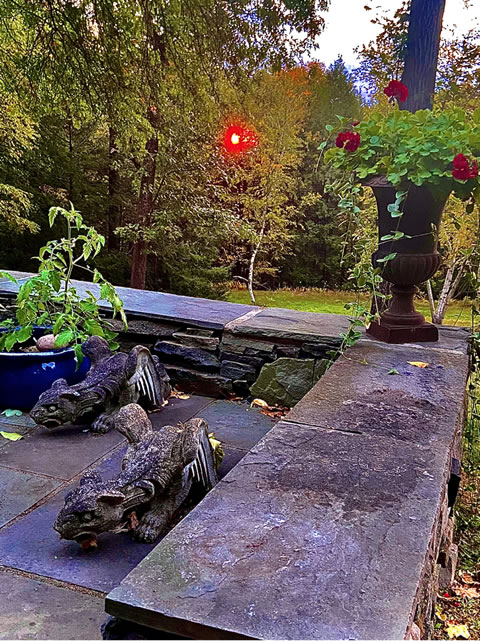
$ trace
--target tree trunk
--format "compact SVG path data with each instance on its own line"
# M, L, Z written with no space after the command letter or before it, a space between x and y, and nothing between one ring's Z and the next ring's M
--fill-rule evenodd
M252 303L252 304L256 304L256 300L254 294L253 289L254 269L255 261L263 239L265 228L265 221L264 221L260 232L258 241L253 250L251 256L249 268L248 285L248 289Z
M109 250L119 250L119 239L114 233L116 228L120 223L119 219L120 209L116 201L118 188L119 178L118 171L115 166L115 164L118 154L118 150L116 146L116 133L113 127L109 127L109 155L108 178L108 197L107 220L107 246Z
M430 310L431 321L434 322L435 314L435 303L432 289L431 282L429 279L427 282L427 292Z
M68 181L68 197L70 202L73 203L75 199L74 196L74 178L73 173L74 169L73 146L73 123L72 118L69 114L67 122L68 134L69 156Z
M422 109L432 109L433 97L435 86L442 21L445 5L445 0L411 0L408 35L406 45L405 64L401 82L408 87L409 94L407 100L399 104L400 108L412 112Z
M451 299L454 295L457 289L463 274L465 266L465 262L464 261L459 264L454 264L448 268L445 279L433 319L434 323L441 325L443 322L448 305ZM458 267L458 270L455 276L455 268Z
M156 173L156 156L158 152L158 139L155 137L148 140L146 146L147 153L143 162L143 175L141 181L139 195L136 210L137 212L136 219L140 232L150 224L153 211L153 196ZM131 287L139 289L145 289L147 268L147 255L148 247L145 239L139 238L134 242L132 255L131 274L130 283Z

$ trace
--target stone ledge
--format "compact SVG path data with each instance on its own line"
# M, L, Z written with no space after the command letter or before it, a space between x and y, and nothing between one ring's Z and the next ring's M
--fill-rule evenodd
M366 339L343 356L286 418L269 432L201 503L106 598L106 612L189 638L322 639L401 639L411 637L414 620L419 623L424 639L429 633L439 573L438 556L448 542L449 518L447 490L452 455L457 453L464 412L464 393L469 363L465 351L413 346L388 346ZM408 360L430 362L426 370L406 364ZM401 375L386 374L395 363ZM399 401L406 415L398 415Z
M132 316L178 322L185 325L209 329L222 330L226 324L252 311L259 309L248 305L190 297L148 290L138 290L126 287L116 287L117 291L124 303L125 311ZM85 294L88 289L99 296L100 289L98 285L84 281L74 280L73 283L81 294ZM18 290L17 286L9 281L4 280L0 282L0 295L14 296ZM24 280L35 274L20 272L11 272L18 279ZM104 309L109 310L111 305L105 302Z

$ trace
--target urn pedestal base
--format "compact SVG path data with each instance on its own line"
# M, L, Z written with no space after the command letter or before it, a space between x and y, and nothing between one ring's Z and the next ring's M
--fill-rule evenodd
M383 342L394 344L426 342L433 342L438 341L439 336L437 326L426 322L422 325L411 327L391 324L380 321L380 323L372 323L367 330L367 333L373 337Z
M414 303L414 297L419 289L414 285L393 285L391 289L392 299L389 308L382 315L379 322L372 323L366 331L377 339L387 343L396 344L415 342L437 342L439 337L437 326L427 322L422 314L415 310Z

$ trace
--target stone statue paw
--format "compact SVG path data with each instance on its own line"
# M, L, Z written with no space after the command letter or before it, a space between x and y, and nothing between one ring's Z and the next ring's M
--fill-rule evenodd
M140 520L139 525L132 532L132 536L136 541L146 543L154 543L166 528L169 520L165 517L161 517L147 512Z
M102 434L106 433L111 430L115 427L115 413L102 413L94 421L91 426L91 431L97 433Z

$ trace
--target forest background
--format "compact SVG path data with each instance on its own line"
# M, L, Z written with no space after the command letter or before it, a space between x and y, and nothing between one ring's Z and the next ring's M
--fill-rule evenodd
M334 142L329 132L338 124L337 114L355 121L374 111L386 112L391 108L382 90L392 78L401 78L408 23L408 2L402 3L392 17L372 17L380 26L378 38L359 50L359 67L349 71L340 57L329 68L317 61L304 62L324 25L319 9L328 9L328 1L299 0L287 3L201 0L159 0L125 1L42 0L34 2L0 1L0 163L0 266L5 269L33 271L37 268L32 258L50 237L61 235L62 230L48 228L48 207L73 202L87 221L106 237L106 248L95 265L115 284L214 298L224 297L233 281L267 289L290 287L351 289L350 270L357 261L367 259L376 242L375 213L371 196L363 195L363 225L352 235L343 216L341 195L327 188L339 177L321 163L319 145ZM479 265L477 241L478 214L452 198L447 206L440 243L445 265L431 284L434 296L475 296ZM480 31L475 27L460 36L443 30L434 109L455 105L473 111L480 99ZM253 130L258 138L258 145L245 154L231 154L224 148L223 133L232 122Z

